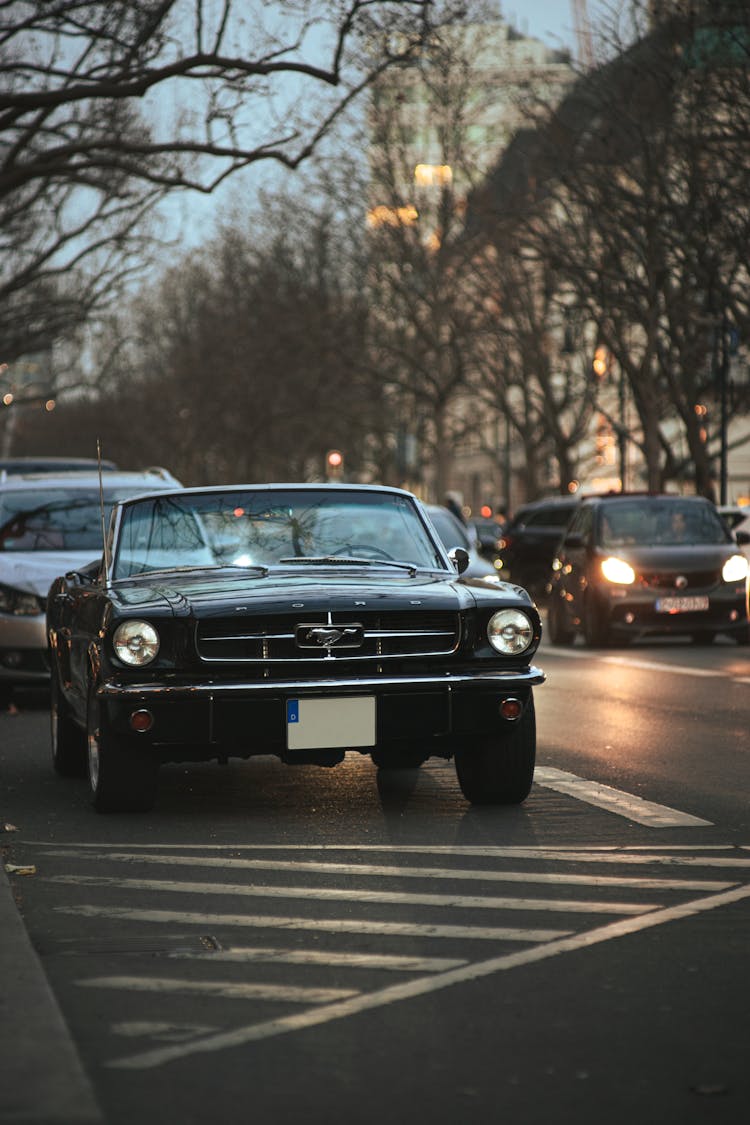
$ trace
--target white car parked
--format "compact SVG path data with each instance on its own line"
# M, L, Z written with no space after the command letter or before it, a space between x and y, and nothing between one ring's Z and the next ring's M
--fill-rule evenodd
M47 593L55 577L102 557L102 522L98 473L77 471L66 474L27 474L7 475L0 483L0 693L6 693L13 685L43 683L49 678L45 622ZM112 504L117 500L155 491L180 487L180 482L163 468L135 472L108 471L101 476L106 523Z

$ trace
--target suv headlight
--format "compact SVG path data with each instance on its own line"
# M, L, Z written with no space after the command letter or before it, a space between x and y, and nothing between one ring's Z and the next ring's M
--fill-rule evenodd
M532 645L534 638L534 629L531 621L524 613L513 609L504 609L493 614L488 623L487 634L490 644L496 651L505 655L517 655L523 653Z
M118 658L124 663L135 666L143 666L153 661L158 654L160 642L156 629L148 622L136 620L120 623L113 635L113 642L114 650Z
M748 573L748 560L744 555L736 554L727 559L722 568L722 577L725 582L732 583L744 580Z
M45 602L35 594L0 583L0 612L18 616L37 616L45 612Z
M635 580L635 572L631 566L623 560L613 557L608 557L601 562L601 571L605 579L613 584L622 585L631 585Z

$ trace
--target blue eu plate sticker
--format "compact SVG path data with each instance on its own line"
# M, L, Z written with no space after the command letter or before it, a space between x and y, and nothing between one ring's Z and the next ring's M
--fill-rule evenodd
M299 722L299 700L295 699L287 700L287 723L290 724Z

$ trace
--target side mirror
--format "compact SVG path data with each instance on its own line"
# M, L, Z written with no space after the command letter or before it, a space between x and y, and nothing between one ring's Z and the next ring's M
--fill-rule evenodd
M455 547L448 551L448 556L456 569L459 575L463 573L468 568L470 560L469 553L463 548L459 547Z
M65 578L69 581L79 585L90 585L95 582L99 574L101 567L101 559L97 559L92 562L74 570L66 573Z
M583 548L586 544L586 538L581 532L574 532L565 537L562 545L568 549L572 548L577 549Z
M735 539L738 545L743 546L750 544L750 532L742 531L736 531L735 534Z
M68 582L77 586L87 586L92 584L93 580L93 576L85 570L67 572L64 577Z

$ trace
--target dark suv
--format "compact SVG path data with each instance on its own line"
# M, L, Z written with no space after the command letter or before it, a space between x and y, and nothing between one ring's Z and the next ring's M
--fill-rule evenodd
M581 501L574 496L559 496L529 503L519 507L512 518L505 526L498 542L498 553L502 562L501 577L525 588L538 598L545 594L555 550L565 528Z
M746 536L733 537L711 501L695 496L626 493L603 495L582 500L559 545L553 564L548 612L548 635L553 644L569 644L581 632L587 644L596 646L653 634L687 635L697 642L709 643L719 631L744 644L750 640L745 598L748 561L738 548Z

